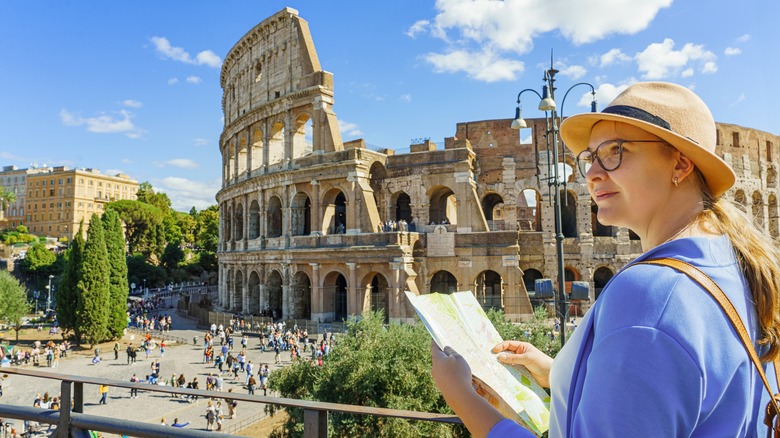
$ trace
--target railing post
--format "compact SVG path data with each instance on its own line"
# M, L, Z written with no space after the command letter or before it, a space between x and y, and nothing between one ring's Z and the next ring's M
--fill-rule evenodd
M328 411L323 410L305 409L304 410L304 438L327 438L328 434L328 426L327 421Z
M74 402L73 407L73 412L83 413L84 411L83 383L84 382L74 382L74 391L73 398Z
M60 415L56 431L58 438L68 438L70 435L70 429L71 399L71 386L72 382L68 381L61 381Z

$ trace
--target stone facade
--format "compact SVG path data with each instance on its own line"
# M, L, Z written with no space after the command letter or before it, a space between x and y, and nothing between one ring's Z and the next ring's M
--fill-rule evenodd
M255 314L267 312L277 317L334 321L372 309L383 309L390 320L412 320L415 314L403 294L472 290L484 307L502 308L513 319L523 319L532 312L530 297L537 279L557 277L554 214L548 182L553 169L545 143L545 120L529 120L532 142L522 145L517 131L510 129L510 119L457 123L455 135L439 146L427 140L411 146L410 153L396 155L394 149L368 150L362 140L342 142L333 110L333 75L321 69L307 24L294 9L286 8L249 31L228 53L221 75L225 127L220 140L224 184L217 197L220 208L219 306L230 311ZM628 230L601 226L594 220L596 209L579 174L568 171L562 209L567 290L572 280L590 283L589 301L574 304L572 311L582 312L616 271L642 252L640 244ZM777 177L778 136L732 125L718 124L718 153L734 166L739 176L737 184L727 195L734 198L776 237L778 233ZM571 170L574 158L566 153L561 160Z

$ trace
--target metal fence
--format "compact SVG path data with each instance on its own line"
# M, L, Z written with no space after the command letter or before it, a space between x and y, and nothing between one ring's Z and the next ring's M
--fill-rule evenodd
M152 424L109 417L84 414L84 384L101 385L123 388L135 388L144 391L205 397L214 397L214 391L186 389L80 376L66 375L34 370L10 367L2 369L4 373L61 381L61 406L59 410L51 410L32 407L0 404L0 417L18 419L56 425L57 429L51 436L59 438L78 437L89 437L88 431L97 431L127 436L156 438L171 437L214 437L214 432L189 429L180 429ZM330 412L388 417L420 421L429 421L456 424L463 424L458 417L451 415L361 406L244 394L231 394L231 399L252 403L261 403L294 408L304 409L304 438L323 438L328 436L327 419ZM222 434L230 437L236 435Z

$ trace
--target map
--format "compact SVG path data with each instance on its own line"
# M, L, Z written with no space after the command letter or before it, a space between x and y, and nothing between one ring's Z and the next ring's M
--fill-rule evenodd
M434 340L439 347L451 346L464 358L471 368L477 392L505 416L514 420L540 437L549 427L549 395L531 377L529 372L523 367L516 367L500 363L496 354L491 351L492 347L503 341L473 294L469 291L446 294L435 293L419 296L407 291L406 295Z

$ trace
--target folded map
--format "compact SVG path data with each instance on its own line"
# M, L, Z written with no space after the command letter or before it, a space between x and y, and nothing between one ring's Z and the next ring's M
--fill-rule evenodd
M419 296L407 291L406 295L437 345L443 349L446 345L454 348L466 361L470 366L477 392L506 417L510 418L540 436L549 428L549 395L533 379L524 367L516 367L500 363L492 349L495 345L503 341L473 294L469 291L446 294L435 293Z

